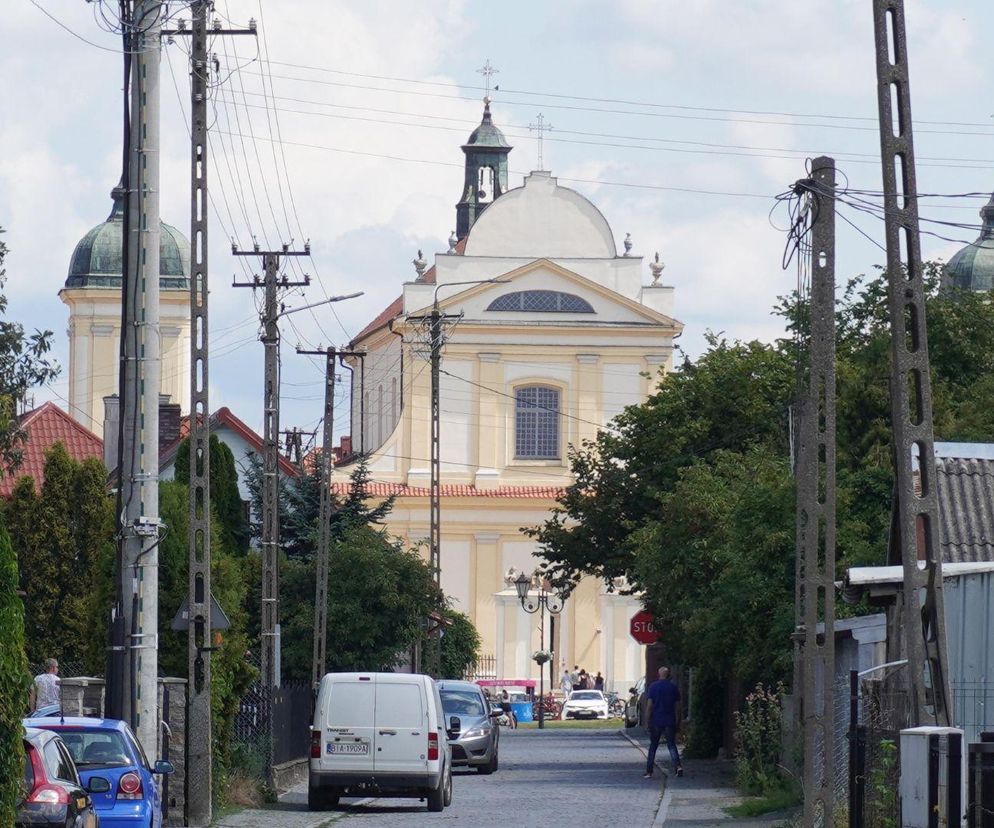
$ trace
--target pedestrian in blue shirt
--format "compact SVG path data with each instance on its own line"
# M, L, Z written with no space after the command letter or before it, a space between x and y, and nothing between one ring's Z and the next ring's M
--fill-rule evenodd
M659 679L651 684L646 692L647 700L647 717L649 722L650 744L644 778L652 778L656 753L661 740L664 735L677 777L684 775L676 742L676 733L678 721L678 703L681 697L678 686L670 678L670 671L668 667L660 667L658 673Z

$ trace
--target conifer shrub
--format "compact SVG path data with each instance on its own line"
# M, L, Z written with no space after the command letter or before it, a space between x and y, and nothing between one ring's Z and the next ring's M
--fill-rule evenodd
M18 570L17 561L6 528L0 522L0 826L14 825L17 807L22 797L23 766L24 760L22 719L26 711L30 678L25 652L23 603L18 593Z

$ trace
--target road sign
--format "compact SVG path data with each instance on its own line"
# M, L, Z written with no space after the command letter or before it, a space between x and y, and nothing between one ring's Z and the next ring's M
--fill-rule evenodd
M652 614L645 610L641 610L633 615L630 621L630 633L633 639L643 645L655 644L660 636L654 624L654 618Z

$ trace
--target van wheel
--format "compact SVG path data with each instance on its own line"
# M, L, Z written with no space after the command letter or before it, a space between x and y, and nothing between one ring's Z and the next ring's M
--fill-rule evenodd
M444 773L440 778L438 785L435 789L428 791L427 796L427 808L429 812L441 812L445 804L445 795L446 779L447 777Z
M446 807L450 806L452 801L452 781L451 768L446 776L446 784L443 799L443 805Z
M335 808L339 802L339 795L320 788L308 787L308 809L311 811L323 811Z

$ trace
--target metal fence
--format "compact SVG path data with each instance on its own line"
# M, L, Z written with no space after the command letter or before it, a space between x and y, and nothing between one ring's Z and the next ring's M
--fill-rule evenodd
M497 657L492 655L482 657L467 670L464 676L465 680L472 681L490 679L497 679Z
M255 683L242 697L234 722L233 743L238 763L246 773L269 777L273 766L304 758L309 755L310 732L313 715L314 693L309 683L288 683L278 688L267 688Z

